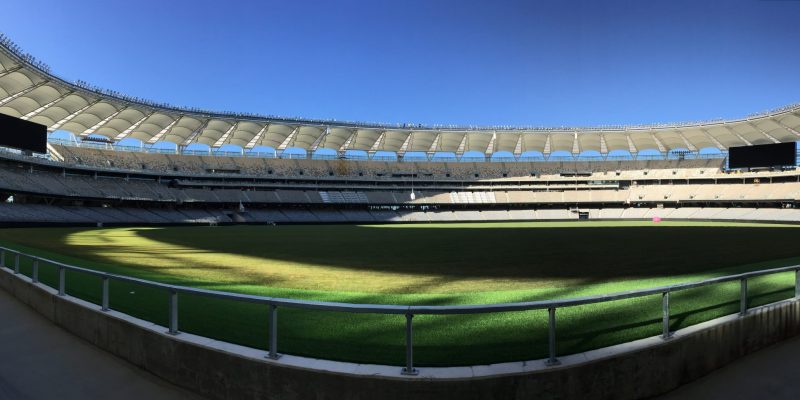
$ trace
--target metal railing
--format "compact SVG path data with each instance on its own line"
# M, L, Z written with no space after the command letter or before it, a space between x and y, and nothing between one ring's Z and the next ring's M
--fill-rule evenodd
M109 312L110 281L128 282L166 291L168 295L168 334L179 335L178 294L188 294L212 298L267 305L269 309L268 316L268 346L266 358L279 359L278 342L277 312L279 307L338 312L401 315L405 317L405 364L400 373L404 375L414 375L419 374L413 363L413 316L418 315L461 315L536 310L548 310L548 357L544 364L551 366L559 364L556 348L556 309L592 304L657 295L662 295L662 338L668 340L673 334L670 328L670 293L717 284L736 281L740 281L739 316L745 316L748 310L748 279L779 273L795 271L795 298L800 298L800 265L796 265L725 276L699 281L623 292L566 299L478 305L423 306L362 304L300 300L243 294L173 285L83 268L28 254L0 246L0 267L11 268L6 263L9 254L14 257L13 266L14 274L20 274L20 258L25 257L32 261L31 282L38 283L40 262L56 266L58 273L57 291L59 296L66 296L66 270L102 278L102 296L100 308L103 312Z

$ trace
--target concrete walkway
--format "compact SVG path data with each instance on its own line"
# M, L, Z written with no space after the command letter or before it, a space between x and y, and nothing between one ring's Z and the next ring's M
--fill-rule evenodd
M201 399L195 395L165 382L154 376L124 361L99 349L63 330L18 301L4 290L0 290L0 400L67 399Z
M661 400L696 399L712 400L749 399L769 399L773 400L800 399L800 337L784 341L740 359L700 379L679 388L659 398Z

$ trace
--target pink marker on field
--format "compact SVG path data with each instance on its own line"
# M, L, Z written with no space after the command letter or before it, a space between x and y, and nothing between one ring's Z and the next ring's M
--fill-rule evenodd
M661 222L661 217L656 216L652 218L652 220L654 223L658 223Z

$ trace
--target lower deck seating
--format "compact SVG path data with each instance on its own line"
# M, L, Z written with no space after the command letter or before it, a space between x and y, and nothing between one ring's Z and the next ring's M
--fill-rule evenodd
M657 217L666 220L723 220L800 222L800 209L788 208L725 208L707 207L663 208L563 209L489 210L480 211L470 210L435 210L421 211L306 209L258 209L236 210L139 208L57 206L35 204L0 203L0 223L121 224L159 224L192 223L199 224L239 222L248 223L325 223L414 222L456 222L524 220L578 220L579 212L587 212L591 219L626 219L649 220Z

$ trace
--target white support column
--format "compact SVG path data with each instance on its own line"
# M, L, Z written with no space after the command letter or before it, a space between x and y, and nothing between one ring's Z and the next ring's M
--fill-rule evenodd
M65 124L74 118L94 105L102 101L102 99L98 99L89 103L85 106L74 112L52 126L50 129L54 131L59 129Z
M76 92L72 91L69 91L52 101L36 109L21 117L21 119L26 120L30 119L43 112L49 108L67 97Z

